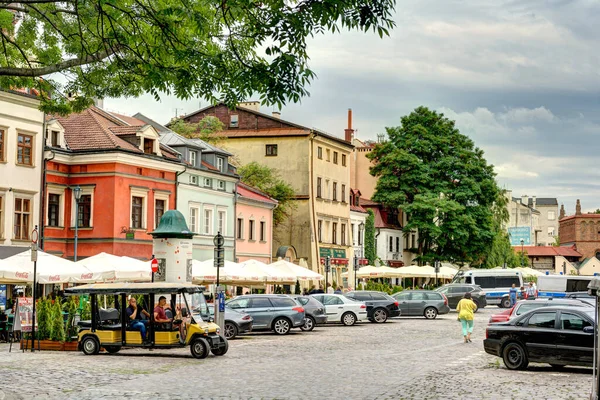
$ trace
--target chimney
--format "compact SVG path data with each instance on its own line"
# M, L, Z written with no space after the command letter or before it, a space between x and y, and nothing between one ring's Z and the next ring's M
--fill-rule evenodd
M99 108L102 109L104 108L104 103L103 99L95 98L94 99L94 105Z
M581 215L581 206L580 199L577 199L576 204L576 210L575 215Z
M559 214L559 220L565 217L565 211L564 204L561 204L561 206Z
M535 210L536 206L536 196L532 196L532 208L534 208Z
M352 128L352 109L348 109L348 126L345 130L345 140L348 142L352 142L354 137L354 131Z
M522 195L521 198L521 204L526 205L527 207L528 203L528 196L526 195Z
M240 102L238 105L239 108L243 108L258 112L260 112L260 102L256 101L248 101L246 102Z
M279 119L281 116L281 112L277 111L273 111L272 113L272 117Z

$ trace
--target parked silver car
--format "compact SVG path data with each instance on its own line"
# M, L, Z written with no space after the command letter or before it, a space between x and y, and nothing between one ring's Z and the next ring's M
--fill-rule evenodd
M449 313L448 299L441 293L435 291L423 290L407 290L391 295L398 301L402 316L423 316L428 319L435 319L438 314L445 314Z
M316 298L309 296L292 295L291 297L297 301L304 307L305 311L305 324L300 328L304 331L312 331L316 325L319 325L327 323L327 316L325 312L325 306L319 301Z
M249 314L226 307L224 317L224 326L222 330L226 339L230 340L242 333L251 332L253 327L253 319ZM209 304L208 309L210 314L209 317L214 319L214 304Z
M231 300L226 303L229 308L247 313L253 318L253 330L272 330L276 333L282 335L289 333L292 328L299 328L304 325L305 313L303 306L288 295L247 295L239 296Z

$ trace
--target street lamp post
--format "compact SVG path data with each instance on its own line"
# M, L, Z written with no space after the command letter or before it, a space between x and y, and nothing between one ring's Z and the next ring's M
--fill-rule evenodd
M521 254L521 267L524 267L524 241L522 238L520 241L522 249Z
M355 253L354 259L354 263L353 267L354 271L354 290L357 290L358 283L358 279L357 274L359 270L359 259L357 255Z
M79 213L79 209L78 205L81 198L81 191L82 191L79 185L77 185L73 190L75 201L75 206L76 210L75 215L75 225L74 248L74 261L77 262L77 255L78 237Z

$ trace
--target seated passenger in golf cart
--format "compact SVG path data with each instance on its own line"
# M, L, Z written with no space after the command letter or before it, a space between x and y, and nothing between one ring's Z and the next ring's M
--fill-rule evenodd
M98 283L69 288L66 293L70 295L90 295L92 321L79 321L79 347L85 355L98 354L102 347L109 353L115 353L124 347L134 347L169 348L189 346L192 354L195 358L206 358L210 352L216 355L224 355L228 349L228 342L220 333L219 327L211 322L204 321L201 316L201 310L206 308L206 301L202 293L204 288L196 285L177 283ZM129 296L136 296L143 304L142 308L155 310L149 314L148 324L144 324L146 341L139 325L130 323L132 313L128 313L127 307L131 307ZM100 309L98 302L98 295L112 295L115 299L113 309ZM158 306L162 308L161 318L155 319ZM178 310L174 316L172 310ZM154 305L152 309L146 305Z

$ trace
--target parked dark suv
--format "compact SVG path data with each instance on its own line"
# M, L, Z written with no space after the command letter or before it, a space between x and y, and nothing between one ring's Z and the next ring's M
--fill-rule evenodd
M385 323L389 317L397 317L401 315L398 301L387 294L382 292L372 291L353 291L345 294L346 297L366 303L367 309L367 316L370 322L381 323Z
M448 298L448 307L455 309L458 303L464 296L465 292L470 292L472 296L472 300L474 301L478 308L483 308L487 305L486 294L479 285L469 284L448 284L436 289L436 291L443 294Z

